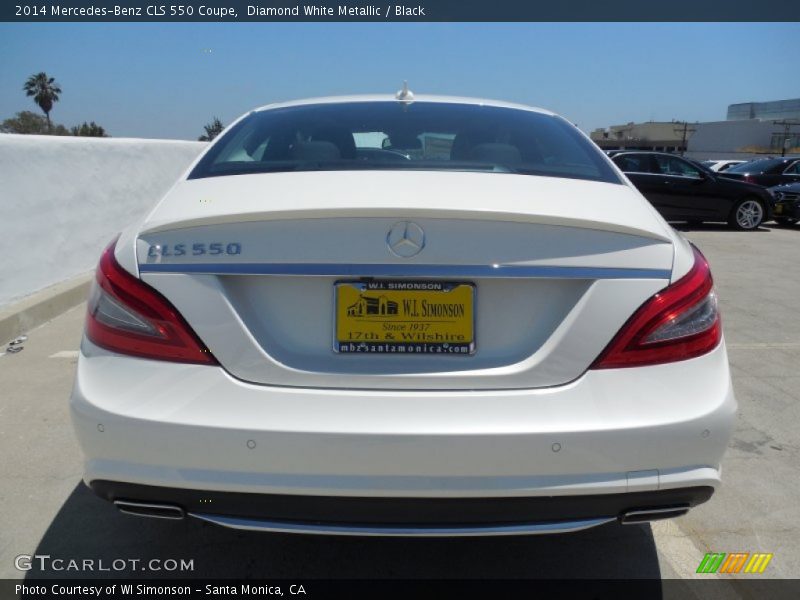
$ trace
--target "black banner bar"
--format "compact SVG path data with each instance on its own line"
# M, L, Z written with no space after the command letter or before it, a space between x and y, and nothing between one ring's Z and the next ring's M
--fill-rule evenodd
M0 580L0 596L3 600L48 599L71 600L94 599L112 600L128 598L151 600L202 598L282 598L304 600L348 599L417 600L428 598L470 600L525 598L591 598L595 600L634 598L652 600L672 598L763 598L771 600L796 600L800 591L800 580L766 580L741 578L735 581L716 579L668 580L651 579L635 580L341 580L202 580L59 579Z
M648 22L656 21L673 22L773 22L800 21L797 0L673 0L666 2L638 0L461 0L321 0L304 2L295 0L176 0L173 4L156 0L124 0L107 2L87 0L19 0L3 4L0 8L0 21L13 22L347 22Z

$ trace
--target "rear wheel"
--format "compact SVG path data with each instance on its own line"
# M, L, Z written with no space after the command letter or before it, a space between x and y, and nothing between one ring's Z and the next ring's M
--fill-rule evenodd
M774 218L775 222L780 226L785 227L793 226L797 221L797 219L793 218L781 217L783 218Z
M761 224L764 218L765 212L763 204L758 199L752 198L745 198L736 203L729 218L729 224L733 227L740 230L753 230L758 228Z

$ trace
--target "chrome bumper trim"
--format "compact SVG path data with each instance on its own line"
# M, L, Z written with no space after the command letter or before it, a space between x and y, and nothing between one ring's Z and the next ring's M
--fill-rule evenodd
M495 264L481 265L388 264L285 263L141 263L139 267L140 273L160 273L234 275L334 276L339 277L437 277L460 278L546 278L569 279L670 279L672 271L661 269L532 265Z
M343 524L276 521L195 513L188 513L189 516L229 528L254 531L324 535L363 536L430 537L456 537L549 534L575 532L605 524L616 520L616 517L608 517L567 521L497 525L435 525L427 526L364 524Z

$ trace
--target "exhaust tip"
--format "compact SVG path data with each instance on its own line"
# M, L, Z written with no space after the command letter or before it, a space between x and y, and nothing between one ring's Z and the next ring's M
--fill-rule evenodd
M165 519L180 520L185 517L185 511L180 507L175 505L151 503L147 503L119 500L115 500L114 504L118 509L122 513L136 516Z
M687 514L690 508L687 504L679 506L662 508L644 508L628 510L621 514L619 519L622 524L636 524L678 517Z

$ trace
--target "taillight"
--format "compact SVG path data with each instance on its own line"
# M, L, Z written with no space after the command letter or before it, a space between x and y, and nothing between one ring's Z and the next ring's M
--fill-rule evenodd
M700 252L693 247L695 261L693 267L684 277L657 293L636 311L590 368L596 369L630 367L666 363L693 358L709 352L719 344L722 334L716 296L708 263Z
M114 256L116 240L103 251L96 273L96 278L89 298L86 328L86 336L95 344L118 353L153 359L178 362L208 364L217 364L216 360L174 307L158 292L123 269L117 262Z

